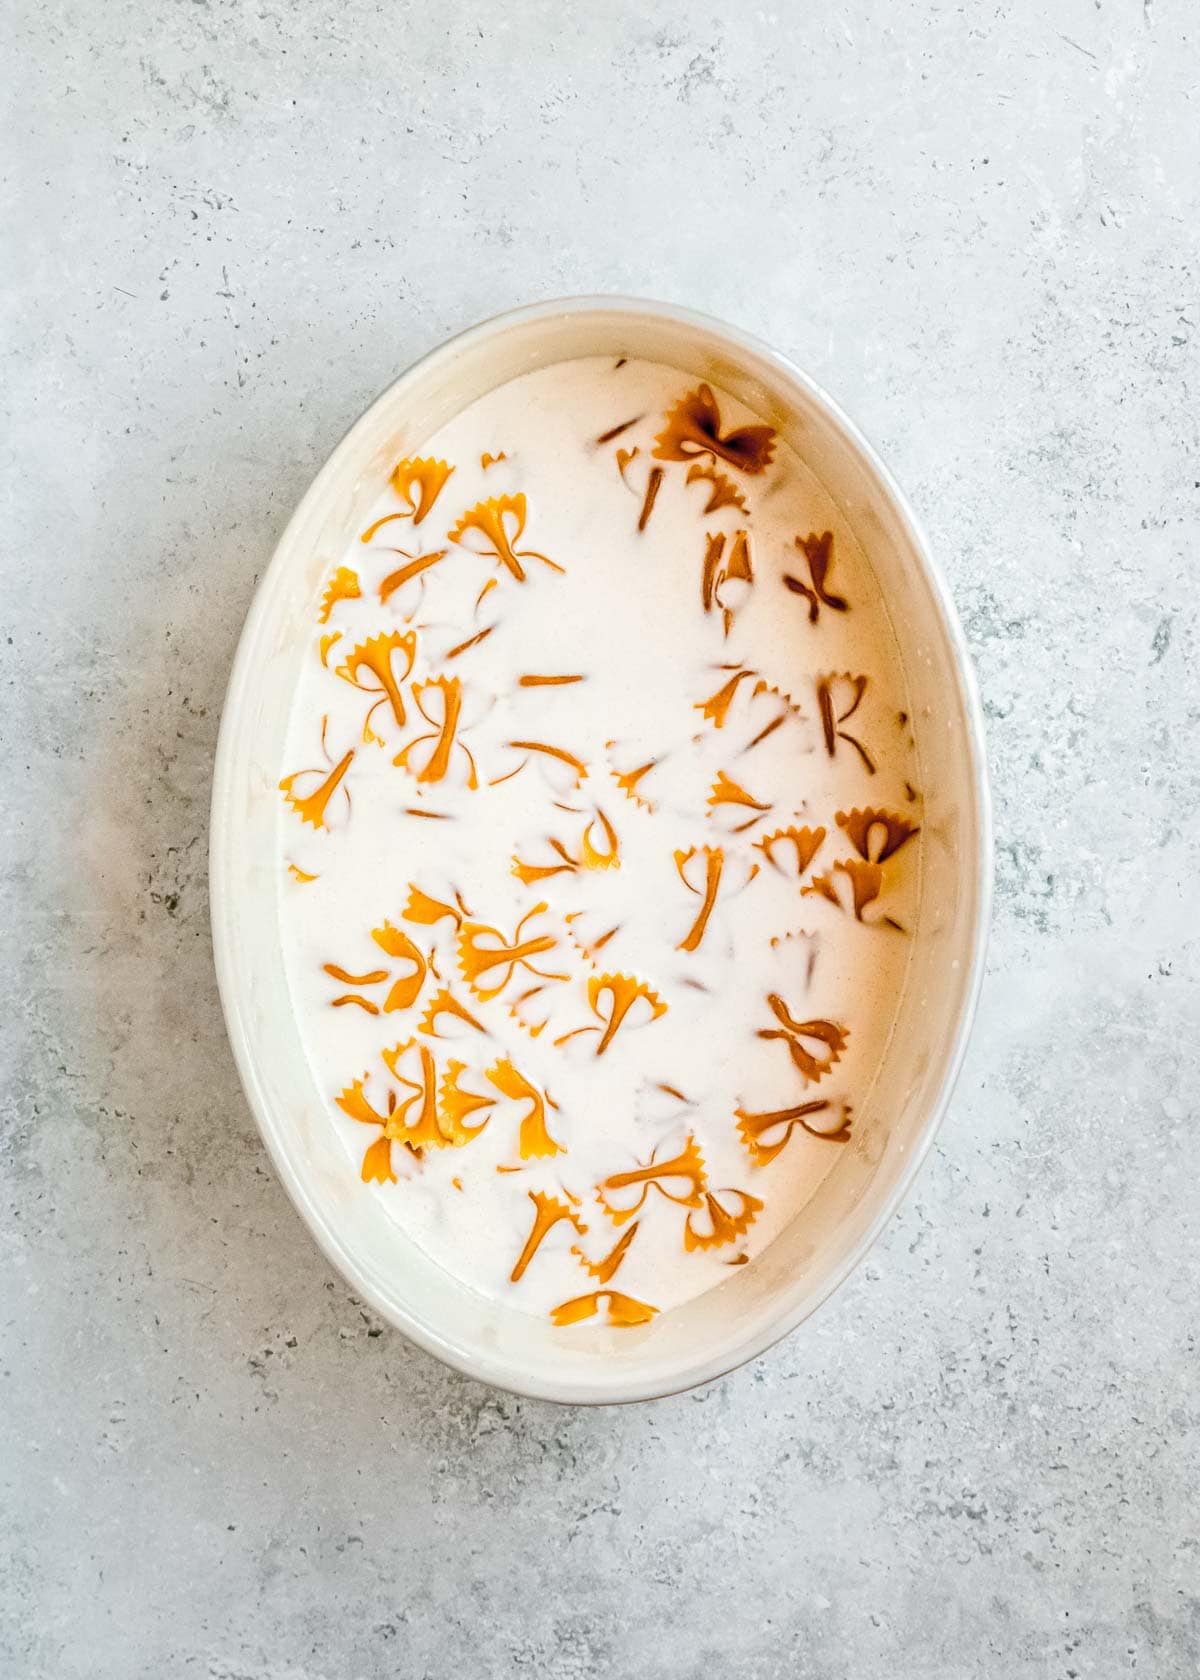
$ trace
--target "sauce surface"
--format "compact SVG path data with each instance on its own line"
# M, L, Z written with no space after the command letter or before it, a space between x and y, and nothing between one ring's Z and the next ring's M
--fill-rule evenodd
M370 518L329 573L293 710L280 787L280 887L290 992L316 1080L346 1146L347 1169L438 1262L479 1292L566 1325L594 1316L634 1324L716 1285L760 1252L800 1209L843 1149L879 1066L905 977L921 855L920 808L902 668L873 573L844 518L796 453L730 396L662 364L587 358L531 372L474 402L397 467Z

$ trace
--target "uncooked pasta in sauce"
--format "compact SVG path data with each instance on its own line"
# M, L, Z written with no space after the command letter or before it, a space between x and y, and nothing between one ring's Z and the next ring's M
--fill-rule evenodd
M632 1326L713 1287L760 1252L801 1209L848 1141L880 1061L905 975L920 858L920 800L900 662L867 558L818 480L774 431L723 391L655 362L586 358L531 371L472 403L396 467L373 512L324 581L280 773L280 885L290 988L303 1039L353 1180L441 1265L480 1293L568 1327L585 1320Z

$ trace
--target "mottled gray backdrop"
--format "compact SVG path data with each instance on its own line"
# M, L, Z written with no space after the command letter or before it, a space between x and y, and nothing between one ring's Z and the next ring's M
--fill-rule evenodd
M1200 1663L1200 1400L1197 1393L1200 660L1197 607L1200 150L1200 18L1193 0L835 0L819 3L520 0L426 6L373 0L13 0L6 25L5 550L3 601L3 1107L0 1317L0 1672L6 1680L489 1680L494 1677L787 1680L1194 1676ZM946 567L979 666L998 807L998 905L982 1014L951 1116L909 1203L854 1281L790 1342L707 1392L629 1410L568 1412L463 1381L382 1328L328 1269L273 1178L234 1076L211 972L205 869L208 790L222 694L244 610L289 511L338 437L385 382L446 334L516 302L591 289L661 296L722 315L774 341L839 396L897 469Z

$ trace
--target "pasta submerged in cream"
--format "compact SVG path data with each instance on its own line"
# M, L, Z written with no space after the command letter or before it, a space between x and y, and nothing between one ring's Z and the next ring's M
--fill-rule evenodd
M723 392L659 363L589 358L532 371L471 404L396 468L370 519L327 572L280 775L280 885L290 987L302 1035L359 1194L380 1197L410 1237L471 1288L567 1326L591 1318L631 1326L710 1288L755 1257L798 1212L849 1140L879 1064L905 977L922 844L914 742L899 658L866 555L815 477L774 431Z

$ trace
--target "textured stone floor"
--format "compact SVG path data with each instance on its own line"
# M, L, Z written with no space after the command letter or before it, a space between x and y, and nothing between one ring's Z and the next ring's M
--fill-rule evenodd
M1194 1675L1200 1665L1200 1193L1200 638L1198 634L1200 26L1192 0L843 0L838 5L384 4L379 0L13 0L6 35L5 443L0 1196L0 1673L4 1680L489 1680L493 1677L979 1680ZM998 907L981 1018L951 1116L911 1199L857 1277L790 1342L707 1392L626 1411L564 1411L473 1387L378 1325L328 1269L273 1178L232 1071L211 971L205 868L208 788L221 699L242 615L288 512L346 425L396 372L451 331L515 302L593 289L665 297L733 319L788 351L841 399L889 458L928 526L967 625L985 698L998 817Z

